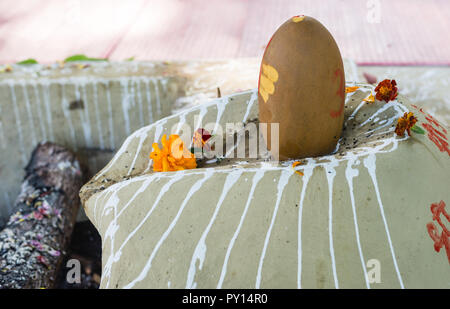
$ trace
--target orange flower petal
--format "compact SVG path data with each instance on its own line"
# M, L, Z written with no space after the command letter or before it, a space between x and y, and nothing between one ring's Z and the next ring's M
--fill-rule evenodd
M158 143L152 143L153 150L150 154L150 157L153 161L153 171L158 172L176 171L195 168L197 167L195 155L185 148L185 146L183 142L179 136L175 134L169 136L169 138L165 135L162 136L161 142L163 146L163 149L160 149Z
M373 95L374 94L371 94L366 98L362 100L366 102L372 103L376 100L375 99Z
M293 163L292 166L294 168L299 165L304 164L300 161L297 161ZM299 174L301 176L305 175L303 173L303 172L295 170L295 173Z
M346 87L345 90L346 93L350 93L354 92L361 87L357 86L353 86L355 87Z

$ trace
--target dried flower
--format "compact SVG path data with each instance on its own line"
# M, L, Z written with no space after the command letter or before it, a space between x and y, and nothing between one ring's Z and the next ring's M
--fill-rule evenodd
M0 69L0 73L8 72L12 72L13 69L11 65L7 64L2 68Z
M416 124L417 120L417 119L412 112L408 112L410 113L404 113L404 116L399 118L395 129L395 133L399 136L404 136L404 132L407 131L409 136L411 136L411 128Z
M161 142L163 147L160 150L158 143L152 143L153 150L150 155L150 157L153 161L153 170L156 172L160 172L175 171L187 169L192 169L197 167L195 155L185 148L184 143L178 135L170 135L168 140L166 135L163 135Z
M43 255L39 255L36 257L38 261L49 269L50 269L50 265L49 262L46 257L42 256Z
M194 134L193 139L193 143L194 147L201 148L208 151L211 149L207 142L212 136L208 131L202 128L199 128Z
M395 80L390 80L386 79L379 83L375 89L376 95L376 99L380 101L385 100L383 101L388 102L395 99L396 98L398 94L398 90L396 86L397 85Z

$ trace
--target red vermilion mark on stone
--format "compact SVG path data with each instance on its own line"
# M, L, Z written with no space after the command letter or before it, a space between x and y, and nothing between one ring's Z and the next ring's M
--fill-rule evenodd
M439 236L439 228L432 222L428 223L427 226L428 233L434 242L434 247L436 252L440 252L441 247L445 247L445 248L449 263L450 265L450 233L444 224L441 219L441 215L442 213L449 223L450 221L450 215L446 212L445 208L446 204L442 200L438 203L434 203L429 207L433 215L433 221L436 221L442 230L441 234Z
M428 123L421 124L428 133L428 138L438 147L441 152L446 152L450 157L450 153L449 142L447 136L447 132L446 128L441 125L434 117L427 113L423 111L423 109L413 105L412 106L420 111L424 115Z
M340 116L343 112L344 108L345 92L344 82L345 76L344 78L344 73L339 67L334 73L334 80L339 79L339 87L337 91L336 90L336 95L342 98L342 101L338 110L337 111L333 110L330 111L330 115L332 118L336 118Z

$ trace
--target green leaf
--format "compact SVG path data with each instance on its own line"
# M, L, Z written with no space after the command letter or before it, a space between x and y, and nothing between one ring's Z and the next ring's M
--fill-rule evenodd
M38 64L38 62L34 59L30 59L32 58L28 59L15 63L17 64L20 65L25 65Z
M66 62L89 61L108 61L108 59L98 58L94 58L86 57L88 56L81 54L77 54L79 55L74 55L67 58L63 61Z
M411 132L412 131L418 134L425 134L424 128L423 130L421 127L420 127L416 125L415 125L411 128Z

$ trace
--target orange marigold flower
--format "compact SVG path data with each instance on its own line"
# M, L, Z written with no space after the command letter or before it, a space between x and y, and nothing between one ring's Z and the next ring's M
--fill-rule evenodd
M398 94L398 90L396 86L397 85L395 80L390 80L386 79L379 83L375 89L376 95L376 99L380 101L385 100L383 101L388 102L395 99L396 98Z
M417 120L417 119L412 112L408 112L410 113L404 113L403 117L399 118L396 126L395 133L399 136L404 136L404 132L407 131L409 136L411 136L411 128L416 124Z
M153 150L150 155L150 157L153 161L153 171L158 172L176 171L180 170L197 168L195 155L185 148L183 142L179 136L174 134L175 135L170 135L168 140L166 135L163 135L161 142L163 147L160 150L158 143L152 143Z

